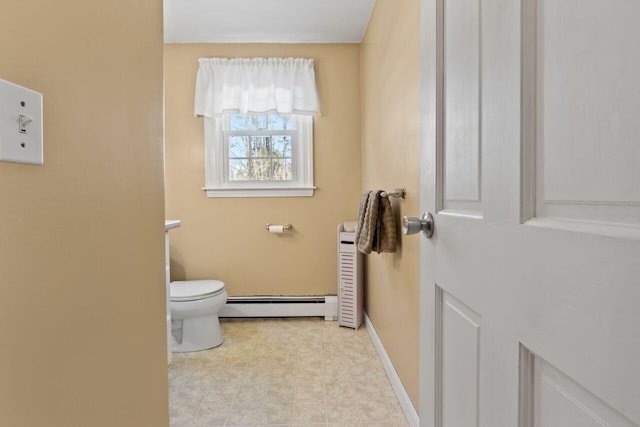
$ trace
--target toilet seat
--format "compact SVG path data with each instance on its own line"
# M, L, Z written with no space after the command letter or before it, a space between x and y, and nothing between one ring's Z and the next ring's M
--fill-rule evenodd
M224 292L224 282L217 280L192 280L188 281L179 281L171 282L170 287L170 300L175 302L186 301L191 301L214 297Z

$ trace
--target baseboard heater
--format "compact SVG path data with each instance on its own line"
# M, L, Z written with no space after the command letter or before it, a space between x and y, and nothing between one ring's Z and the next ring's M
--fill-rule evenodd
M251 297L229 297L226 304L219 312L219 317L323 317L327 320L337 320L337 296L253 296Z

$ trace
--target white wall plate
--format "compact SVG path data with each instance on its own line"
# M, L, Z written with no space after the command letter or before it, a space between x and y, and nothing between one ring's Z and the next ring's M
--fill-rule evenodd
M0 160L4 161L43 165L43 137L42 94L0 79Z

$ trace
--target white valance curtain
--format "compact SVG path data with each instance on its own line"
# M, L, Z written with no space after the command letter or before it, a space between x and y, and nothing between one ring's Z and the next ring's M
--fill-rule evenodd
M276 112L282 114L299 114L312 115L319 112L319 105L315 82L313 59L295 58L239 58L235 59L219 58L200 58L197 77L195 99L195 115L214 117L227 113L263 113Z

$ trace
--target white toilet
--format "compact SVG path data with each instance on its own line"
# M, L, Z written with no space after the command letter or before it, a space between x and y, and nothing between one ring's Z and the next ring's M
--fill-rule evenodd
M227 301L227 294L223 282L218 280L191 280L170 282L171 331L172 335L172 352L188 352L204 350L219 346L224 341L219 323L218 313Z

